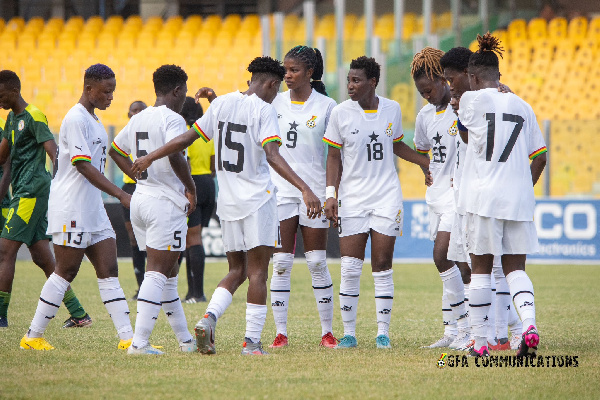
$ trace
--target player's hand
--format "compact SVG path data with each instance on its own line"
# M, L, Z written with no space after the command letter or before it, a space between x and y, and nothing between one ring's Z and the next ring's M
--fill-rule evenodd
M513 93L511 89L506 85L501 83L499 83L498 90L499 92L504 93Z
M197 202L197 196L195 192L190 192L186 190L185 195L189 203L188 210L187 208L187 213L188 217L191 213L193 213L196 208Z
M151 159L147 156L144 156L137 158L134 162L131 168L132 172L138 180L140 177L141 173L148 169L149 167L152 163Z
M322 207L320 201L313 192L309 189L308 189L302 193L304 202L307 208L307 215L310 219L314 219L320 216L322 212Z
M201 87L197 92L195 96L195 100L197 104L201 98L206 98L210 102L211 102L217 97L214 90L210 88L206 87Z
M333 227L337 227L338 225L338 204L337 200L333 197L331 197L326 200L324 209L326 218L330 221Z
M429 169L425 173L425 183L428 187L432 185L433 184L433 180L432 175Z
M125 208L130 209L130 205L132 197L131 195L123 191L120 198L119 199L121 203Z

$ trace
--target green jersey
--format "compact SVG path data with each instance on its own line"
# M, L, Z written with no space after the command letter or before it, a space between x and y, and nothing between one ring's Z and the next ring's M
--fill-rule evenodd
M11 197L10 195L10 191L8 191L5 196L0 202L0 208L8 208L10 204ZM1 118L0 119L0 141L2 140L5 123L6 121ZM2 166L0 166L0 180L1 180L4 173Z
M15 116L12 110L8 115L5 128L2 137L7 139L9 145L11 161L11 175L12 193L14 197L25 198L35 198L48 195L51 181L51 175L46 169L46 154L43 143L54 138L48 127L46 116L34 105L29 104L23 112Z

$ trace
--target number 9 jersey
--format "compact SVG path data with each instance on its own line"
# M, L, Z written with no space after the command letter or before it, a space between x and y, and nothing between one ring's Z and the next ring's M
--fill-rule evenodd
M193 128L205 142L214 139L215 149L215 166L219 188L217 203L217 213L220 219L227 221L241 220L256 211L275 195L276 188L272 182L263 146L273 140L281 144L276 112L273 106L267 103L254 94L249 96L237 91L216 98L211 104L204 115L194 123Z

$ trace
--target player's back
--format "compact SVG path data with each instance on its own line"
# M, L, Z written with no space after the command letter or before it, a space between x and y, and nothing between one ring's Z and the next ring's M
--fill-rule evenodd
M520 221L531 221L533 217L534 198L532 178L529 160L538 151L545 150L545 144L534 113L527 103L512 93L499 93L495 87L472 92L466 92L461 99L459 115L461 123L469 129L469 141L466 153L462 184L460 188L459 202L467 207L465 211L488 217Z
M131 154L134 160L151 152L161 147L169 141L187 130L184 118L164 105L157 107L149 107L132 117L127 125L115 139L114 144L127 155ZM166 197L173 201L178 207L185 209L187 202L184 186L173 170L168 157L156 161L138 178L136 191L154 197Z

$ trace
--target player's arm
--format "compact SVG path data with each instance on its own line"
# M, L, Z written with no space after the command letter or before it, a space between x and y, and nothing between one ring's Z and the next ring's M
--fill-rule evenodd
M52 139L44 142L43 143L44 150L45 150L50 159L52 164L53 174L57 173L56 172L56 167L58 152L58 147L54 139Z
M136 176L147 169L153 162L157 160L175 153L179 153L183 151L192 144L196 140L200 138L198 134L192 127L186 132L176 137L168 142L163 146L153 151L147 155L137 158L133 164L131 169L132 173Z
M531 172L533 184L535 186L539 179L546 165L547 161L547 153L544 153L534 158L530 165Z
M425 171L429 169L429 157L427 157L418 153L403 142L402 141L398 141L394 143L393 148L394 154L404 160L410 162L419 166Z
M0 164L4 165L9 159L10 153L9 145L8 140L4 137L2 137L0 144Z
M118 199L124 207L129 208L131 199L131 195L125 192L106 178L101 172L88 161L84 160L77 160L74 164L78 172L82 174L90 183L100 190Z
M132 171L132 167L133 163L130 158L119 153L111 146L108 153L117 166L128 176L133 180L137 182L137 179Z
M294 186L301 191L305 203L307 207L307 214L309 218L313 219L317 217L321 214L321 204L319 200L309 187L292 169L283 157L279 154L279 142L275 141L265 143L263 147L266 154L266 159L269 164L278 174L289 182Z
M333 146L329 146L327 155L326 166L326 187L335 187L335 193L326 193L325 212L327 219L331 221L333 227L338 227L338 205L336 193L338 193L341 178L342 166L341 149Z
M215 156L214 154L210 156L210 166L211 176L214 177L216 176L215 161Z
M186 190L186 196L190 204L188 210L188 216L195 210L197 201L197 197L195 184L191 176L190 169L185 156L179 152L178 153L174 153L168 156L170 164L174 172L184 185Z
M211 104L213 100L217 98L217 96L214 90L210 88L206 87L201 87L197 92L195 96L195 100L197 104L199 102L200 98L206 98Z
M4 199L4 198L8 192L11 180L11 168L10 157L3 165L2 167L3 171L3 175L0 181L0 199Z

